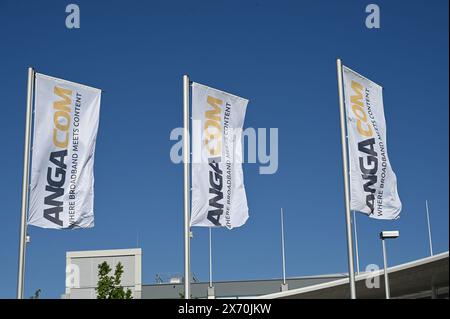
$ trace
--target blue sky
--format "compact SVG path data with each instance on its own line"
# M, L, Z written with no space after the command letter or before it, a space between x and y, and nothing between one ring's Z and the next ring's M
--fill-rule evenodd
M388 243L389 262L393 265L424 257L429 254L424 200L429 200L435 252L447 251L449 235L448 68L448 1L376 1L381 10L381 30L367 29L364 23L366 1L75 1L81 8L81 29L71 31L65 27L67 1L1 1L0 5L0 152L1 168L0 191L2 224L0 235L0 298L14 298L16 287L27 67L32 65L40 72L104 89L95 162L95 229L73 231L53 231L30 227L31 243L28 247L26 263L26 297L40 287L44 298L58 298L64 291L65 251L143 247L143 283L153 283L156 274L183 273L182 166L171 163L169 153L174 142L169 140L171 130L182 125L182 75L186 73L194 80L250 99L244 127L279 128L279 169L275 175L259 175L259 164L244 164L244 173L251 216L241 229L214 231L214 280L275 278L281 276L279 209L285 207L287 275L294 276L345 272L347 268L339 122L335 59L339 56L350 67L383 85L389 156L398 178L398 187L403 206L401 220L384 223L358 215L358 228L361 265L382 264L381 247L377 235L381 229L399 229L401 237ZM208 229L195 228L192 243L192 270L200 280L208 280Z

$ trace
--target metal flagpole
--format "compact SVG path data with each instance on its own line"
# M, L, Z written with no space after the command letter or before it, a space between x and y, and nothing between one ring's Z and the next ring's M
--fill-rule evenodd
M281 215L280 213L281 219L281 233L282 251L282 264L283 270L282 268L283 274L283 285L286 285L286 276L285 257L285 249L284 230L284 219L283 208L281 208Z
M355 244L356 260L357 272L358 276L360 273L359 256L358 240L357 231L356 214L355 210L354 212L353 210L353 218L354 228Z
M432 257L433 255L433 249L432 242L431 229L429 213L428 202L426 199L426 209L427 217L428 229L429 241L430 253Z
M212 280L212 227L209 227L209 287L211 288L213 287Z
M209 227L209 285L207 291L207 298L210 299L215 299L215 289L213 285L212 266L212 227Z
M386 239L382 238L382 244L383 256L384 270L385 288L386 299L390 299L390 291L388 274L387 257L386 251L385 240Z
M28 203L30 155L31 137L32 109L34 85L35 72L33 68L29 66L28 70L28 74L26 116L24 150L23 172L22 189L21 215L20 232L20 239L18 269L17 294L17 299L23 299L24 291L25 258L27 230L27 213Z
M184 126L183 145L184 175L184 277L185 299L190 299L190 227L190 193L189 166L190 150L189 117L189 104L190 82L188 75L183 75L183 122Z
M338 87L339 95L340 117L341 135L342 153L344 184L345 208L347 241L348 261L348 267L350 287L350 295L351 299L356 299L355 279L353 255L353 246L351 225L350 201L348 171L347 150L346 125L343 86L342 63L340 59L337 59L337 67Z

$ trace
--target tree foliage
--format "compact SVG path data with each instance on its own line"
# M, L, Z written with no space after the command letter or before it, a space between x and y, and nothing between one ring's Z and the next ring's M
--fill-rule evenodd
M125 290L121 285L121 277L123 273L123 265L119 262L116 266L114 275L109 275L112 269L111 268L106 261L98 265L98 281L96 290L97 294L97 299L132 299L132 293L130 289Z
M40 297L41 289L37 289L34 294L34 295L29 298L31 299L39 299Z

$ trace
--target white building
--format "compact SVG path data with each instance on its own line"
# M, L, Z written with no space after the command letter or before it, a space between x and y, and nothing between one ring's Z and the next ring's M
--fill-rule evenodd
M120 261L124 271L121 278L121 283L125 290L130 288L134 299L140 299L142 290L141 273L141 262L142 252L140 248L138 249L128 249L106 250L88 251L66 252L66 276L65 293L61 298L70 299L95 299L97 295L95 290L98 280L98 265L106 261L111 268L111 275L113 275L116 266Z

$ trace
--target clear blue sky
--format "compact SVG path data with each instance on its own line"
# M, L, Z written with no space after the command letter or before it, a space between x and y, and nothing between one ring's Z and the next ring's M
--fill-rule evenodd
M398 187L403 206L401 219L394 222L381 222L358 215L361 265L382 264L381 247L377 235L381 229L399 229L402 237L387 244L391 266L429 255L424 199L429 199L435 252L447 251L449 235L449 154L448 1L375 1L381 7L381 30L370 30L365 27L365 7L371 1L75 1L81 8L81 30L70 30L65 27L67 1L1 1L0 5L0 154L1 166L0 297L14 298L16 288L27 67L32 65L40 72L104 89L95 163L95 228L89 230L57 231L29 228L32 241L28 248L26 263L26 297L40 287L43 297L57 298L64 291L65 251L135 247L139 232L139 245L143 250L143 283L154 283L155 274L183 273L182 166L170 162L170 130L182 125L182 74L187 73L195 80L249 99L245 127L279 128L279 171L274 175L259 175L257 164L244 164L244 171L250 214L247 224L239 229L214 231L214 280L277 278L281 275L279 209L285 207L288 276L346 272L347 264L335 57L341 57L347 65L383 85L389 155L398 179ZM192 244L192 271L202 280L208 280L207 229L195 228Z

